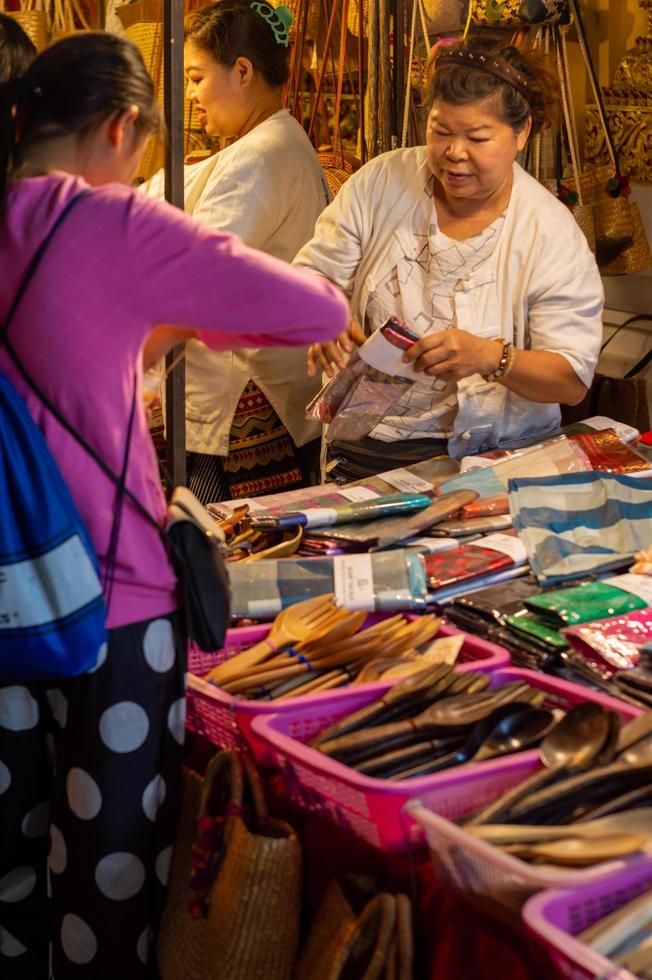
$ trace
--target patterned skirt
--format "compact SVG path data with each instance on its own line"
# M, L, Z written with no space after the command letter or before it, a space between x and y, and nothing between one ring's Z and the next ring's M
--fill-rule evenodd
M249 380L239 400L230 430L228 457L222 457L197 453L188 453L188 486L204 504L220 500L259 496L298 488L306 484L302 467L304 453L295 447L291 437L267 398L254 381Z

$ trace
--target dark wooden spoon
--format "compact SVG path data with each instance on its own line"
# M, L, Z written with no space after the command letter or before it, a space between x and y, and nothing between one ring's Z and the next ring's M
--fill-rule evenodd
M519 801L569 773L585 770L591 766L610 735L612 723L608 712L595 702L585 702L573 707L544 739L540 748L540 757L545 769L536 773L503 795L497 800L474 814L467 823L473 824L481 823L512 822L506 817Z

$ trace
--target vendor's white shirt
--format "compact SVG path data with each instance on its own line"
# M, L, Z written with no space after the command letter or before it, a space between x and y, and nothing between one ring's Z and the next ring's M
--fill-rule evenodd
M312 236L317 218L331 198L321 166L303 128L287 110L281 110L207 161L185 168L185 210L214 229L237 234L246 244L289 262ZM214 352L198 341L189 342L186 357L186 446L189 451L227 456L229 432L237 404L247 382L252 378L265 394L298 446L320 435L320 425L305 418L305 407L319 388L318 380L307 378L305 348L246 349L230 352ZM163 197L163 174L159 173L143 186L148 195Z
M454 293L493 254L504 220L504 213L480 233L463 241L454 240L443 234L438 225L431 178L427 181L422 198L412 217L411 232L418 248L416 258L403 256L369 297L366 309L365 326L368 332L378 329L391 316L397 316L420 337L456 326ZM442 439L450 438L457 411L457 387L455 382L432 378L426 378L411 385L391 411L370 433L370 437L384 441L431 438Z
M550 350L564 357L584 384L590 384L598 358L602 335L603 288L597 266L584 236L568 209L515 163L513 188L494 253L453 292L456 327L484 337L508 339L520 348ZM314 238L302 249L294 262L320 272L348 293L354 317L363 324L370 296L401 258L416 259L420 246L410 233L414 212L420 205L429 176L425 146L389 152L374 159L352 176L319 220ZM547 432L559 426L559 405L534 403L476 375L457 382L458 409L448 447L451 455L460 456Z

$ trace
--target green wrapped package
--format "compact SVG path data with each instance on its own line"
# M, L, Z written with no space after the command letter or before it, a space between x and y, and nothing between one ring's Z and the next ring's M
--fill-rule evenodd
M647 602L633 594L601 581L596 581L573 587L547 592L532 596L525 600L526 607L557 629L594 620L607 618L646 608Z
M511 630L517 634L524 634L533 639L536 645L550 652L568 649L568 644L561 634L548 623L538 616L526 610L516 614L507 616L506 620Z

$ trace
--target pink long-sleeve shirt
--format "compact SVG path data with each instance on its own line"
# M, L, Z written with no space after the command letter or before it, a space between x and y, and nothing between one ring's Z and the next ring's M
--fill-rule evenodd
M345 329L349 308L341 293L323 279L248 248L233 236L212 231L179 211L116 183L97 188L74 208L53 239L9 329L11 343L42 390L116 473L120 471L136 377L137 404L126 485L158 521L164 520L165 508L155 455L142 405L141 353L146 336L158 324L175 324L200 331L201 339L215 349L307 344L331 338ZM107 624L111 628L162 615L177 608L174 574L158 534L126 500L123 511L113 589ZM55 172L47 176L21 180L9 189L5 215L0 220L0 318L5 316L28 263L70 197L86 185L80 178ZM47 440L92 537L102 565L107 551L116 492L114 485L28 389L5 352L0 349L0 368L14 383Z

